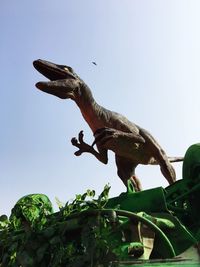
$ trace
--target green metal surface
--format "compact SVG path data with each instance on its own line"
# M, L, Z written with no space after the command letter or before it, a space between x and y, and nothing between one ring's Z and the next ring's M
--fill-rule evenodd
M199 242L200 240L200 216L198 210L199 210L200 196L200 144L195 144L190 146L186 152L184 159L183 166L183 179L178 181L174 184L166 188L166 198L168 209L174 212L175 215L182 223L191 233Z
M168 267L166 266L175 267L179 266L184 267L198 267L200 266L200 262L198 261L179 259L178 260L174 259L167 259L165 260L155 260L141 261L117 262L113 266L113 267L145 267L149 266L154 267ZM111 266L109 267L112 267L112 264Z
M153 212L167 212L167 204L165 200L165 190L161 187L157 187L159 188L155 188L138 192L128 192L120 194L120 196L109 199L109 200L106 206L108 208L115 208L120 206L120 209L122 209L133 212L139 212L143 211L152 213Z

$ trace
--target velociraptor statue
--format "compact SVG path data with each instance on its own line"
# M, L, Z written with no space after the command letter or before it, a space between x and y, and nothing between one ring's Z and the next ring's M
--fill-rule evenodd
M33 62L34 67L50 81L38 82L35 86L42 91L56 96L62 99L73 99L78 106L84 118L90 127L94 134L95 140L93 144L89 145L83 141L83 134L82 130L79 134L78 140L75 138L72 139L72 144L80 149L74 154L78 156L84 152L88 152L92 154L100 161L106 165L108 161L107 151L110 150L114 151L119 176L125 185L127 185L127 180L131 179L135 188L137 191L141 190L141 185L135 174L135 169L138 164L159 164L162 173L171 185L176 179L174 169L170 163L184 160L180 157L170 158L169 159L164 151L148 131L131 122L123 116L115 112L105 109L96 102L89 88L81 78L74 72L72 68L68 66L55 64L50 62L39 59ZM96 144L98 151L93 148L94 144Z

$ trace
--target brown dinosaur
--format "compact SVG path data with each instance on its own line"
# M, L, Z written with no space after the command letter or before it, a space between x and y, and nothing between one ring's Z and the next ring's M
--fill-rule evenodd
M100 161L106 165L108 161L108 157L107 155L108 149L114 151L118 173L118 175L126 186L127 184L127 180L131 179L136 190L137 191L141 190L141 185L135 174L135 169L138 164L159 164L162 173L169 183L172 184L176 179L175 171L170 162L183 161L182 157L169 158L161 147L148 131L131 122L125 117L122 115L104 108L96 102L89 88L81 78L74 72L72 68L68 66L55 64L50 62L39 59L33 62L34 67L50 81L44 81L36 83L36 87L42 91L56 96L62 99L72 99L78 106L84 118L90 127L94 134L95 140L91 146L83 141L83 131L79 132L78 141L76 138L72 138L72 144L80 149L74 153L78 156L85 152L91 153ZM94 144L96 144L98 150L93 149Z

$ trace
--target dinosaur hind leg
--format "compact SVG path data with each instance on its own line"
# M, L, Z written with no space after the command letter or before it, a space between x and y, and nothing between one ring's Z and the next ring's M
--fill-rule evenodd
M133 185L136 192L142 191L142 186L140 181L136 175L132 175L130 178L131 181Z
M121 156L116 156L115 158L117 167L117 171L118 175L123 182L126 187L127 187L127 183L128 179L130 179L132 183L135 190L136 191L141 191L142 189L142 188L141 184L139 180L135 174L135 169L138 164L136 164L130 161L126 158L120 157Z
M160 169L164 177L165 177L169 184L171 184L175 182L176 180L176 175L175 171L173 167L170 163L166 154L165 153L159 146L155 146L154 149L154 156L156 160L160 166Z
M154 155L153 155L155 160L156 161L152 163L155 164L156 162L160 165L160 169L164 177L165 177L169 184L171 184L175 182L176 180L176 175L175 171L168 158L166 154L161 147L160 148L157 144L155 145L154 143L154 147L152 149Z
M143 136L145 136L145 139L148 144L148 148L151 152L153 157L157 162L160 166L161 171L164 176L167 180L170 185L176 181L176 175L175 171L173 167L170 163L168 158L165 152L157 142L151 135L150 133L143 129L141 129L140 134Z
M163 159L165 160L162 159L159 163L160 164L160 168L162 173L165 177L169 183L170 184L174 183L176 180L176 175L175 171L173 167L169 162L167 158L167 160Z

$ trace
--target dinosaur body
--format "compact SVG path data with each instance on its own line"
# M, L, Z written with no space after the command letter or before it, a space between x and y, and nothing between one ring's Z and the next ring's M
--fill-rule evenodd
M115 154L116 163L118 171L118 175L126 185L128 179L132 179L134 185L137 191L141 190L141 185L135 174L135 169L138 164L159 164L162 172L170 185L176 180L174 169L164 151L150 133L130 121L122 115L104 108L96 102L88 86L79 77L73 70L71 67L56 64L42 60L36 60L33 64L36 69L47 78L51 81L41 82L36 83L37 88L45 92L56 96L63 99L72 99L78 106L84 118L93 132L95 137L95 141L91 147L83 141L83 134L82 130L79 134L78 140L75 138L72 139L72 144L80 149L74 154L78 156L85 152L87 152L92 154L103 163L107 165L108 159L107 153L108 149L112 150ZM179 161L183 158L174 158L170 161ZM93 148L94 143L96 144L98 151Z

